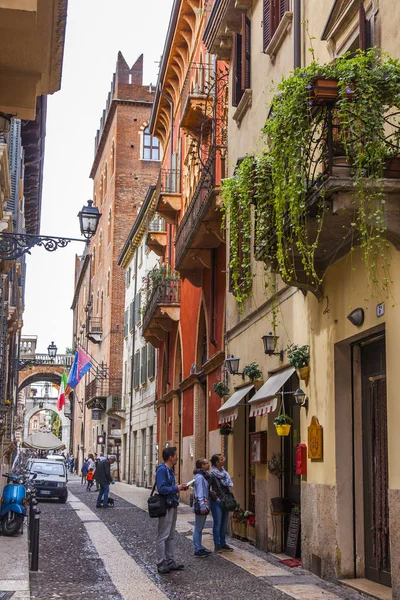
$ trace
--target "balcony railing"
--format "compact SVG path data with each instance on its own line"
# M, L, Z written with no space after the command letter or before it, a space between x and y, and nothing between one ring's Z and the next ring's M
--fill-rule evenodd
M110 395L107 397L106 406L106 410L107 414L112 414L110 413L121 411L122 409L122 399L120 395Z
M143 324L142 328L144 333L148 328L150 323L156 312L158 305L180 306L180 279L169 279L154 288L148 301L143 319Z
M200 178L192 198L186 211L178 227L175 240L176 266L178 269L182 261L184 256L202 220L209 210L211 200L214 194L215 182L215 159L216 153L214 149L210 155L205 166L202 171Z
M64 354L56 355L55 359L50 359L49 354L39 354L35 353L34 358L36 360L41 362L39 363L46 363L50 364L63 366L68 367L72 366L75 354Z
M122 387L122 378L112 378L110 379L94 379L86 385L85 392L85 401L89 408L94 408L96 407L104 409L105 401L109 396L116 397L121 397Z
M102 334L102 317L91 317L89 318L88 327L88 334Z
M161 193L170 194L179 194L181 190L180 185L180 171L177 169L162 169L161 174Z
M162 233L166 231L166 223L164 218L157 216L151 222L148 229L149 233Z

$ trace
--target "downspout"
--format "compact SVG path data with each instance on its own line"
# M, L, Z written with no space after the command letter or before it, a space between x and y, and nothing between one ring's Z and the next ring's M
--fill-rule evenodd
M132 336L132 346L131 369L131 392L130 396L129 419L129 425L128 448L128 484L132 484L131 475L131 462L132 440L132 421L133 407L134 385L134 372L135 350L135 342L136 324L134 325ZM135 257L135 268L134 266L135 274L134 297L134 302L137 294L138 258L138 253L136 248Z
M293 0L293 20L294 42L294 68L301 68L301 0Z

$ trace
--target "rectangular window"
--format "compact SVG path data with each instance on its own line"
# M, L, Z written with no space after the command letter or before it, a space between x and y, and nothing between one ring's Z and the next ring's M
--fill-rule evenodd
M147 380L147 348L148 347L144 346L141 349L141 376L140 378L141 384L145 384Z
M268 46L285 13L289 10L289 0L263 0L263 47L264 53Z
M159 140L151 135L149 132L148 126L143 133L143 154L142 158L145 160L156 160L156 161L160 160L160 147Z
M139 386L139 381L140 361L140 353L138 350L135 354L134 361L134 372L133 376L134 382L134 387L136 390Z
M129 308L129 330L132 331L134 330L134 323L135 325L134 318L134 301L132 301Z
M147 352L148 358L148 378L150 379L154 377L155 375L155 349L153 345L149 343L147 344L148 348Z
M134 303L135 306L134 309L134 321L137 325L141 320L141 294L140 292L136 295Z
M124 337L127 337L128 335L129 317L129 310L128 308L125 312L124 317Z
M143 243L139 248L138 262L138 266L141 267L143 263Z
M242 21L241 32L234 35L233 46L233 64L234 68L233 77L233 87L232 102L233 106L238 106L245 90L251 88L251 22L243 12Z
M131 267L129 267L126 272L126 287L129 288L131 280Z

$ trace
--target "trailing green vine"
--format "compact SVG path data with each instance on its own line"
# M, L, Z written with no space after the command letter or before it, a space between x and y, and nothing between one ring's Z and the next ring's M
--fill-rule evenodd
M296 271L303 270L311 287L317 290L325 274L316 267L316 250L321 251L321 233L329 206L325 198L324 184L330 174L327 164L333 158L329 154L326 134L327 118L333 118L333 155L345 156L354 187L354 216L338 247L333 249L333 260L343 244L360 245L369 283L386 288L389 283L383 180L387 160L400 155L400 130L398 114L400 107L400 61L372 50L342 56L333 63L321 65L314 60L308 67L297 70L280 83L264 128L265 147L259 156L245 158L232 177L223 182L224 208L230 231L230 263L232 290L240 308L251 292L252 282L251 259L251 202L255 203L255 223L254 232L257 258L264 260L288 283L296 280ZM337 83L337 97L330 105L315 101L315 86L317 78L334 79Z

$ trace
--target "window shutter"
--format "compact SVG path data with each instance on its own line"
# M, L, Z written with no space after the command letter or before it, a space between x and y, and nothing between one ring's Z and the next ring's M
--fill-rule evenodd
M124 317L124 336L127 337L128 335L128 323L129 315L129 311L128 308L125 312Z
M234 36L233 51L234 55L233 88L233 97L232 102L233 106L237 106L239 103L242 96L242 89L241 85L242 73L242 35L237 32Z
M242 67L241 72L241 90L242 94L247 88L248 90L251 86L251 23L245 13L242 13L242 52L241 63Z
M135 306L134 311L134 322L137 323L141 320L141 294L140 292L136 295L134 303Z
M144 346L141 349L141 384L145 384L147 380L147 348L148 347Z
M361 0L359 11L359 45L361 50L365 51L372 47L372 34L371 21L367 20L366 13L363 2Z
M149 343L148 346L148 377L151 378L155 376L155 349L153 345Z
M140 353L138 350L135 354L134 365L134 387L135 389L139 387L139 379L140 359Z
M272 0L263 0L263 48L264 53L271 40L272 36Z
M279 20L278 25L281 20L282 20L284 13L288 11L289 9L289 0L279 0Z
M132 301L129 308L129 330L132 331L133 331L134 327L134 301Z

